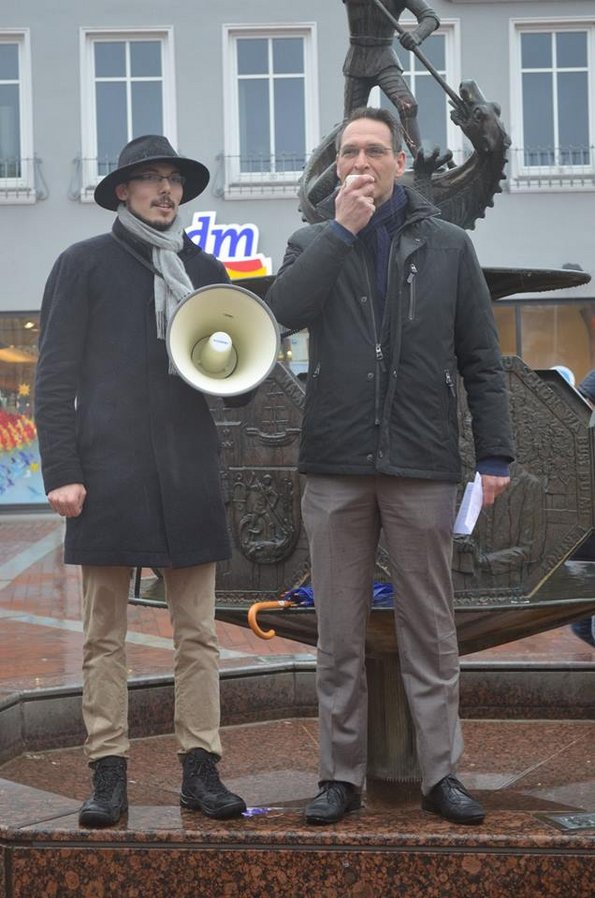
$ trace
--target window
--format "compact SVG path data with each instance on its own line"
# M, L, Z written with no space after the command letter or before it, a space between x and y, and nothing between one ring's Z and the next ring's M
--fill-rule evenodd
M254 189L270 193L271 187L294 187L303 169L307 156L317 143L317 119L314 54L314 25L279 29L226 28L225 81L226 108L225 193L254 195Z
M30 75L29 32L1 31L0 36L0 202L31 202L35 201Z
M98 180L116 168L119 152L128 141L140 135L150 133L166 135L175 146L174 79L170 32L161 30L155 31L149 29L133 34L114 32L84 32L82 45L83 99L83 121L82 198L90 198Z
M577 384L595 365L594 339L595 335L595 302L586 298L580 301L564 300L544 300L534 297L523 299L501 299L495 304L494 313L503 354L520 356L529 367L535 369L546 369L562 365L571 369Z
M454 161L458 164L465 160L464 137L462 131L451 122L449 98L444 89L416 56L402 47L395 37L394 48L403 68L403 75L418 104L418 119L424 152L429 155L436 146L443 152L447 148L453 152ZM444 80L457 93L460 80L459 53L459 35L455 23L442 22L440 27L421 44L420 50ZM382 106L397 114L392 104L379 88L374 88L369 101L372 106ZM414 23L403 20L402 24L410 30L414 29Z
M524 187L595 186L595 118L592 76L595 47L595 24L521 24L515 26L513 102L514 131L513 136L514 184Z
M38 353L37 346L39 335L39 312L24 313L0 313L0 512L11 506L46 505L45 492L41 477L40 460L34 419L34 376Z

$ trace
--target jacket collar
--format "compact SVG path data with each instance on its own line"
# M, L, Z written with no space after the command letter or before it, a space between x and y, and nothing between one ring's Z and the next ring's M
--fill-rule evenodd
M125 243L133 248L138 253L150 260L152 257L152 249L150 245L144 241L139 239L123 226L120 221L116 218L113 223L112 228L112 232L119 241Z
M420 192L409 186L402 185L407 195L408 199L407 219L408 223L413 217L417 218L433 216L441 216L441 210L435 205L425 198Z

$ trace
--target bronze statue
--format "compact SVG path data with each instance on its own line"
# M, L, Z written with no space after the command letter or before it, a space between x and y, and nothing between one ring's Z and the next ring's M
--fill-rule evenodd
M466 229L473 229L477 219L485 217L485 209L494 205L494 196L503 191L500 182L506 178L504 171L510 139L500 119L500 109L497 103L487 101L476 83L471 80L460 83L458 102L451 112L451 118L461 129L474 149L462 164L445 169L442 165L445 156L440 157L437 150L426 157L422 150L416 158L412 169L405 172L401 182L416 189L441 210L442 218ZM314 150L306 165L298 187L299 208L303 219L311 223L324 220L331 216L332 205L330 199L338 186L335 164L336 153L335 138L342 124L338 124Z
M366 102L371 87L378 84L387 92L400 81L399 96L408 100L400 110L406 141L413 154L413 167L403 175L404 183L415 188L439 208L444 219L467 229L474 228L476 220L485 216L486 208L492 206L496 194L501 192L510 139L501 121L499 105L487 100L476 83L470 79L461 83L457 94L419 49L420 41L438 26L438 18L423 0L406 3L401 0L342 0L347 7L351 32L351 47L345 61L345 116L355 107ZM419 149L420 139L416 116L417 105L402 76L402 70L392 46L394 32L399 34L401 43L412 51L446 93L451 106L450 118L463 131L473 150L460 165L451 164L452 154L447 150L441 156L438 147L427 156ZM342 126L340 122L314 150L307 162L298 187L299 208L303 219L312 223L328 219L332 206L331 199L338 185L335 164L336 152L335 139ZM419 24L413 32L405 32L396 19L406 8L417 15Z
M414 159L421 148L421 138L417 117L417 103L402 74L403 69L392 45L395 29L390 19L373 0L341 0L346 5L350 34L350 47L343 66L345 80L344 113L345 118L355 107L366 106L370 90L378 85L398 110L405 142ZM415 15L419 26L412 32L403 31L399 37L400 44L408 50L413 50L438 27L440 23L437 15L424 0L383 0L382 4L390 15L397 20L406 8Z

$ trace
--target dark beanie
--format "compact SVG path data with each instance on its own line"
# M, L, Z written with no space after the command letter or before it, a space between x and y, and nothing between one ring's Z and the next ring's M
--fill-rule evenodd
M586 376L577 387L578 391L595 404L595 369L592 369Z

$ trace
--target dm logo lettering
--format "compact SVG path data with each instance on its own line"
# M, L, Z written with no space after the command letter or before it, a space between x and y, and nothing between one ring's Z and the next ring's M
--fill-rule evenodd
M225 266L229 275L232 280L269 275L273 272L271 259L257 252L259 235L258 227L253 223L215 225L216 212L194 212L192 224L185 230L190 239L196 244L219 259Z

